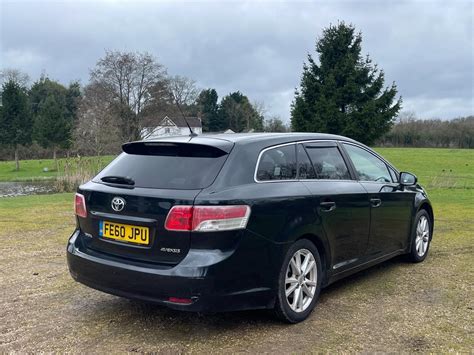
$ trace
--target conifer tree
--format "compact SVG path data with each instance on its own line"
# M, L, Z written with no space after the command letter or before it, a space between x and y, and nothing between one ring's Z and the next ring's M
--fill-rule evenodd
M395 118L401 107L401 97L396 102L397 89L395 83L388 87L384 87L384 72L374 65L368 55L364 58L361 54L362 34L356 32L355 27L341 22L323 30L323 36L316 42L316 51L319 61L315 60L312 56L308 54L308 62L304 64L300 88L296 91L291 110L291 122L293 131L320 132L344 135L370 145L377 139L389 131Z
M218 114L218 95L215 89L205 89L207 90L202 90L198 97L197 102L201 116L202 122L202 127L204 132L214 132L218 131L222 129Z
M31 144L32 140L32 116L30 111L26 89L13 80L10 80L2 86L2 108L0 118L0 145L13 148L15 156L15 165L17 172L20 168L19 159L19 147Z
M65 109L63 104L57 100L57 97L51 94L47 96L45 100L40 105L35 123L35 139L44 148L53 148L53 158L55 161L56 169L58 168L57 159L57 150L60 148L67 148L71 142L72 122Z

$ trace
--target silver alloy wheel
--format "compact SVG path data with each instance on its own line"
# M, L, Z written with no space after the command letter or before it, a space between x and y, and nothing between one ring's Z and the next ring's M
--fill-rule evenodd
M292 310L299 313L305 311L311 303L315 295L317 282L317 266L316 261L312 252L306 249L300 249L294 253L290 260L287 270L285 280L285 293L288 304Z
M415 245L418 256L422 257L426 253L428 246L430 234L430 229L428 220L425 216L421 216L418 222L416 230L416 234Z

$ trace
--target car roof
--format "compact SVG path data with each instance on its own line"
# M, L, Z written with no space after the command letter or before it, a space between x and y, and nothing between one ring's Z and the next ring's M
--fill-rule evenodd
M318 140L340 140L352 142L356 142L353 140L343 136L321 133L296 133L228 133L206 134L195 136L182 136L166 137L150 140L145 140L140 142L164 142L189 143L211 145L220 145L226 141L237 145L255 143L272 145L288 143L297 141Z

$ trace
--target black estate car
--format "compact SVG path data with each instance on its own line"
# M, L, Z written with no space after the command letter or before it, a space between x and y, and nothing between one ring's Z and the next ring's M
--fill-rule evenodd
M371 149L353 140L340 136L321 134L291 133L225 134L171 137L152 141L124 143L122 153L93 179L79 188L75 197L76 229L67 243L67 256L70 273L74 279L90 287L119 296L159 303L175 309L206 312L264 308L274 309L279 317L289 322L303 321L314 307L321 289L334 281L400 254L406 254L414 262L423 261L427 255L433 230L434 217L430 201L414 175L399 171Z

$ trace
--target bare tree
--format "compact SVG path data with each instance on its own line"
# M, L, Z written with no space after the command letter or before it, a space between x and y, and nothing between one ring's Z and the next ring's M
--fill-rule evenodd
M252 105L254 109L257 113L260 116L265 118L267 115L267 109L264 102L256 100L252 102Z
M186 105L191 105L195 103L198 97L200 90L198 89L194 80L184 76L177 75L170 78L168 82L169 90L172 96L174 103L182 107Z
M107 51L105 57L99 60L94 68L91 72L91 79L92 83L97 83L108 92L113 103L117 104L120 109L121 130L123 139L128 140L138 139L141 126L141 114L151 99L151 93L154 87L159 83L165 81L166 77L166 70L153 56L148 53L143 53L112 51Z
M406 122L412 122L417 120L416 113L413 111L407 110L409 111L402 111L397 115L396 120L397 121L401 123Z
M435 147L458 148L474 148L474 116L462 117L450 120L430 119L416 119L414 114L405 117L394 125L391 130L376 143L378 144L388 146L417 147Z
M79 106L78 118L74 133L75 148L83 154L92 154L98 156L108 153L115 153L119 149L121 141L119 128L117 120L118 113L115 105L109 103L113 100L109 92L102 87L100 83L92 83L85 88L83 98Z
M11 68L7 68L0 71L0 85L6 82L11 81L15 82L17 84L22 87L28 87L30 82L30 78L29 75L17 69Z
M267 132L289 132L290 130L288 125L284 123L280 117L278 116L272 116L272 117L265 120L264 125L264 131Z

